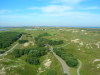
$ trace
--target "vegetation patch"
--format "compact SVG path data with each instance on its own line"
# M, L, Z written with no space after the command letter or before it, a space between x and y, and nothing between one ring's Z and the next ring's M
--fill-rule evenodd
M59 45L64 43L63 40L51 40L44 38L36 37L35 40L37 42L35 42L38 46L43 47L47 45L47 44L52 45Z
M57 75L57 72L54 70L50 69L47 71L47 75Z
M72 67L76 67L78 64L78 60L71 54L65 52L63 48L54 48L54 52L64 60L68 65L68 66Z
M8 47L14 42L20 38L22 34L21 34L17 32L4 32L0 33L0 48L4 48Z
M7 47L8 47L22 36L22 34L17 32L4 32L0 33L0 53L4 53L5 52ZM4 49L5 49L5 50L4 51Z
M22 49L17 49L13 51L14 57L17 58L22 56L26 54L27 55L26 62L30 63L28 64L32 64L36 65L40 64L39 59L40 57L46 54L47 54L48 50L48 49L41 47L40 48L36 48L28 49L24 49L20 50Z
M21 44L28 42L28 40L19 40L18 42Z

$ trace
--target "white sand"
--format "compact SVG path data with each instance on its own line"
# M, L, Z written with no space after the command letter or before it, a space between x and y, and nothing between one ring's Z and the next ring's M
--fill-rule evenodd
M100 64L97 64L97 68L99 69L100 68Z
M97 47L98 48L100 48L100 42L98 42L95 44Z
M100 61L100 59L96 59L92 62L94 63Z
M0 71L0 75L6 75L5 72L5 68L3 67Z
M82 42L81 41L80 46L83 46L85 44Z
M49 68L51 64L52 63L50 59L46 59L48 60L45 60L44 65L46 68Z
M81 39L73 39L75 40L71 40L71 42L78 43L79 43L79 40Z
M24 43L24 47L27 47L29 44L30 43Z

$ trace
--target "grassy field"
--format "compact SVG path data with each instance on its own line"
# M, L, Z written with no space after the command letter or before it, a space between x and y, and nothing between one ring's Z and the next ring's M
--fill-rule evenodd
M39 65L33 65L26 63L26 60L25 62L27 55L25 55L19 58L15 58L12 52L8 53L5 57L0 57L0 75L14 75L14 74L18 75L16 74L21 75L46 75L48 71L48 70L52 70L56 71L57 75L63 75L63 73L61 65L58 61L52 54L53 53L48 53L48 54L40 58L40 60L41 64ZM26 33L28 34L23 35L22 39L24 40L28 40L28 42L23 44L19 44L15 49L21 49L28 48L32 48L36 47L35 43L34 42L34 37L40 34L41 33L45 33L40 31L42 30L36 31L26 31L25 29L15 29L16 30L12 30L10 31L14 31L18 32L17 31L19 32L19 30L22 32ZM16 41L15 44L14 44L10 47L8 48L10 48L15 45L18 41ZM48 62L49 62L51 63L48 64ZM51 61L48 61L49 60ZM46 64L47 63L47 66Z
M57 30L53 29L48 31L52 34L57 34L54 36L49 38L54 39L63 39L65 43L62 45L56 47L64 47L66 50L66 52L73 54L76 58L81 60L83 64L82 65L82 66L80 74L83 75L99 75L100 73L100 33L100 29L97 29L97 31L94 31L94 29L76 29L70 28L72 29L66 28L61 28L59 29L55 29ZM72 73L72 75L76 75L75 71L75 67L74 69L71 69ZM99 61L97 61L96 60L98 59ZM96 62L94 63L94 61L96 61Z
M56 47L63 47L67 53L73 54L75 58L79 59L82 63L81 72L80 70L80 75L100 75L100 29L84 28L65 28L61 27L57 28L49 27L50 28L43 27L45 28L37 28L33 29L29 28L11 28L10 31L23 32L28 34L23 35L23 37L22 39L26 40L26 38L29 42L23 44L19 44L16 48L17 49L29 48L33 48L37 46L36 45L35 42L34 37L38 36L38 35L46 32L50 34L50 36L44 36L44 38L46 38L54 40L64 40L64 44L60 45L53 46ZM11 53L10 53L6 56L2 58L1 56L0 58L0 71L1 75L12 75L16 74L21 75L47 75L48 70L53 70L57 72L57 75L63 75L63 73L61 65L58 61L53 55L53 54L49 52L49 53L44 56L43 55L40 59L41 64L39 65L31 65L25 62L27 55L25 55L19 58L14 58L13 54ZM74 68L70 68L71 75L77 75L77 70L78 66ZM8 47L10 48L18 42L15 42L12 46ZM50 63L49 64L47 67L46 63ZM2 31L0 31L0 32L4 32Z

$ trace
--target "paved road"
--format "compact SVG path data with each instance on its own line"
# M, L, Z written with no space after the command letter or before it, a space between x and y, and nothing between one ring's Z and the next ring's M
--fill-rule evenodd
M80 70L82 66L82 62L79 60L78 59L79 65L79 66L77 70L77 75L80 75Z
M0 54L0 56L6 56L7 54L8 53L12 51L19 43L18 43L15 45L10 49L4 53L2 54ZM22 35L19 39L20 41L22 39Z
M66 74L70 75L69 67L67 65L63 59L62 59L57 55L53 52L53 47L50 47L50 49L53 54L58 60L60 63L61 63L64 74Z

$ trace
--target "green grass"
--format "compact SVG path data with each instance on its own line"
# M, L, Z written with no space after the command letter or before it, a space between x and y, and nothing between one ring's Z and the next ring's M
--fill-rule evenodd
M33 41L34 43L34 37L38 36L38 35L46 32L50 34L52 36L45 36L45 38L56 40L64 40L64 44L55 46L56 47L64 47L65 51L68 53L69 53L73 54L76 58L81 60L82 62L82 67L80 73L82 75L99 75L100 73L100 68L97 68L97 64L100 64L100 62L93 63L94 60L96 59L100 59L100 48L97 48L96 44L95 46L95 43L100 42L100 30L99 28L96 32L94 29L88 29L87 27L87 29L71 28L44 28L47 30L40 30L42 29L34 30L24 30L28 28L11 28L11 31L21 32L25 32L26 33L31 34L32 37L27 37L27 35L25 35L24 34L23 39L28 39L29 41ZM38 68L40 67L45 68L43 64L43 63L47 56L50 60L51 58L52 63L50 67L51 68L45 69L46 70L39 75L46 75L49 69L55 70L57 73L57 75L63 75L63 71L62 70L61 65L58 61L52 54L52 53L46 55L40 58L41 62L41 64L36 66L37 65L31 65L25 62L26 55L22 57L17 59L13 57L13 54L9 53L8 54L8 55L3 58L7 58L5 60L0 60L0 64L1 64L3 65L0 65L0 68L1 70L4 66L5 70L5 72L9 75L19 74L20 75L36 75L37 73ZM24 45L23 44L19 44L16 48L17 49L21 48L19 49L27 48L36 47L36 45L35 43L33 47L30 43L27 47L22 46ZM77 75L76 70L78 69L76 68L70 68L71 75ZM75 40L76 39L80 39L78 43L71 42L71 40ZM12 66L19 66L17 67L8 69L6 69L7 67L11 67ZM93 47L91 48L92 47L87 48L86 44L89 44ZM12 44L13 45L9 47L9 49L14 46L17 42L16 42ZM83 42L84 45L82 46L79 45L80 42ZM73 32L73 30L74 29L74 31L79 31L77 32ZM85 30L85 32L82 32L82 30ZM6 60L8 59L9 61ZM60 30L61 29L63 30ZM85 34L86 33L88 34ZM1 56L0 58L1 59Z
M40 59L42 60L40 61L43 61L47 58L51 60L52 62L49 68L45 69L46 70L39 75L47 75L48 70L51 69L57 72L57 75L63 75L63 73L61 65L58 60L54 57L52 53L50 53L48 54ZM42 69L45 68L43 64L39 67L42 67Z
M100 35L98 33L90 32L91 31L82 32L81 30L75 29L76 30L79 32L72 33L72 30L68 31L65 31L70 29L63 29L63 31L59 30L53 30L48 32L53 33L52 31L55 31L56 32L56 36L50 38L53 39L61 39L65 40L64 44L63 45L55 46L58 47L64 47L66 50L66 52L73 54L76 58L81 60L83 64L83 66L81 70L81 75L96 75L100 74L99 69L100 71L100 67L98 70L96 67L97 64L93 64L93 60L98 58L99 59L100 59L99 54L100 54L100 50L95 46L95 43L100 41L99 36L100 38ZM81 47L79 44L79 43L74 43L70 41L75 39L80 39L80 41L78 42L82 42L85 44ZM72 75L76 75L76 69L73 68L71 69ZM92 48L86 48L86 44L91 44ZM85 33L89 33L87 35L83 34ZM80 50L77 49L81 48L80 49Z
M41 73L41 75L46 75L48 70L48 69L52 69L56 70L59 75L63 75L63 74L60 63L58 62L57 61L57 60L51 53L40 58L41 62L40 60L41 64L36 66L37 65L32 65L27 63L25 60L27 56L28 55L25 55L19 58L14 58L14 54L13 56L12 52L8 53L4 58L4 60L2 60L1 59L0 64L2 64L2 66L0 66L0 70L1 69L4 67L6 74L9 75L19 74L20 75L36 75L37 73L37 71L39 67L43 67L44 66L43 62L47 56L51 59L52 63L50 67L51 68L46 69L45 72ZM34 42L34 41L33 37L34 37L40 34L40 33L44 33L45 32L37 31L32 32L34 31L26 31L28 32L24 31L27 33L32 35L32 37L27 37L27 35L23 35L23 38L22 39ZM24 47L24 44L20 44L14 49L16 49L31 48L36 47L35 42L34 45L34 46L30 44L26 47ZM18 41L17 41L10 47L9 48L9 49L15 45ZM7 61L8 60L10 61Z

